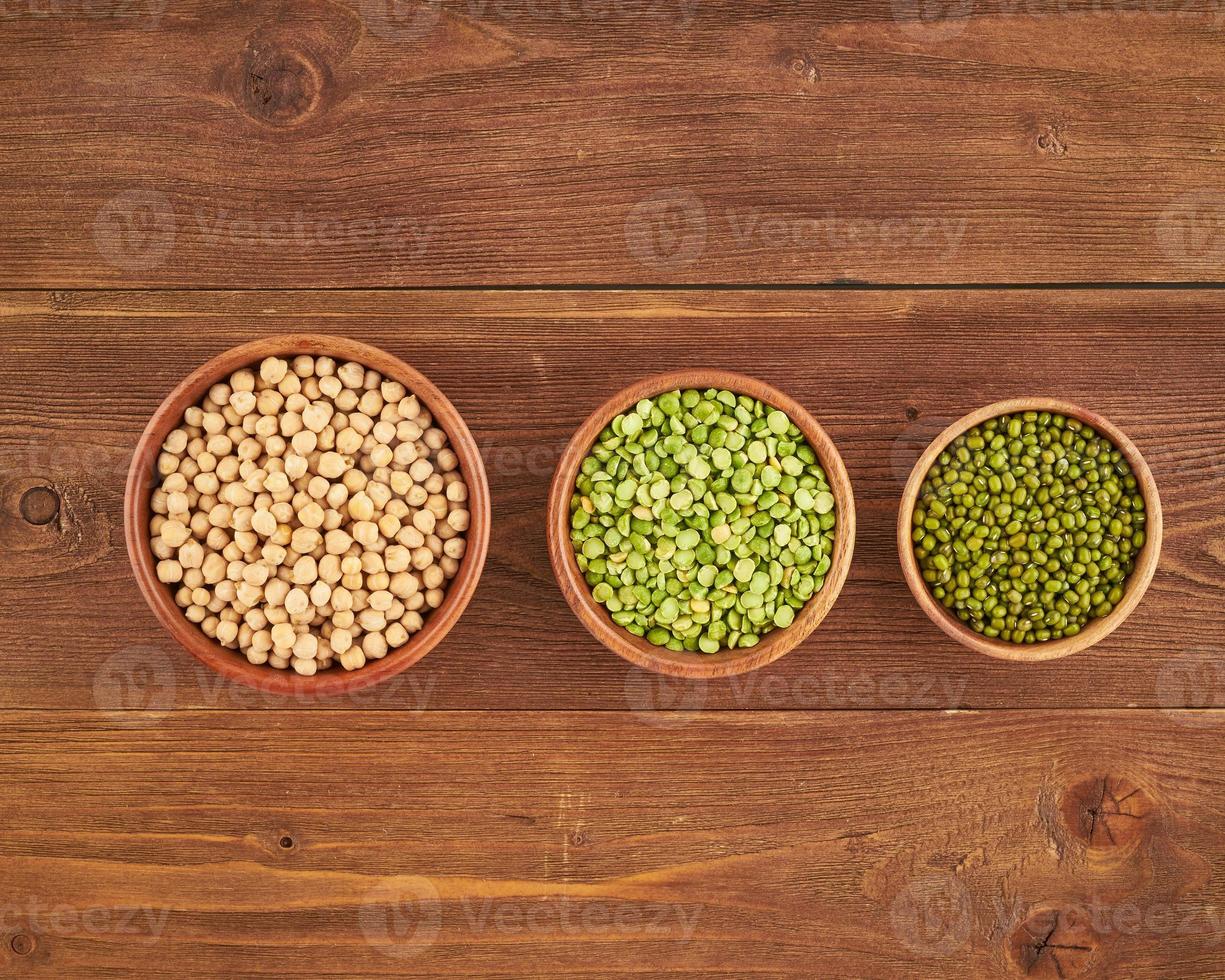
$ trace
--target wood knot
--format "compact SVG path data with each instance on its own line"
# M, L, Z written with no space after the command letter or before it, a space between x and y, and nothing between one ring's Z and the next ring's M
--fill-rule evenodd
M814 85L820 81L820 71L816 58L808 52L790 49L781 52L777 59L777 63L781 65L788 73L808 85Z
M1012 963L1020 972L1035 978L1069 978L1082 975L1090 968L1102 940L1082 910L1066 908L1043 908L1034 911L1012 932L1007 941L1007 951Z
M1036 139L1036 144L1040 152L1057 157L1061 157L1066 154L1067 148L1057 129L1052 126L1047 126L1040 131Z
M1135 845L1146 833L1151 823L1150 816L1155 808L1155 801L1145 790L1126 777L1106 775L1091 775L1078 780L1064 794L1060 808L1065 824L1074 838L1090 850L1102 850L1128 848Z
M328 74L324 66L306 51L278 42L265 39L251 39L242 55L238 75L238 103L251 117L270 126L281 128L297 125L317 110L327 84Z
M26 956L32 953L36 947L36 941L33 936L23 933L19 933L12 938L10 942L10 948L17 956Z
M20 511L24 520L33 525L47 525L58 517L60 510L60 497L52 488L44 486L37 486L29 489L22 495L20 502Z
M293 836L287 833L279 835L277 843L279 848L283 851L292 851L296 849L297 843Z
M908 406L905 410L905 416L908 421L915 421L919 416L919 410L913 406Z

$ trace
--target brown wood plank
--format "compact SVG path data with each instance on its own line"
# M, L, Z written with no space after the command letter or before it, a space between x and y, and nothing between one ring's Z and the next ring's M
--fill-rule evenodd
M1218 977L1225 934L1225 766L1219 750L1225 714L1200 711L1189 725L1152 712L1049 712L707 713L675 716L661 729L630 713L333 713L180 712L164 718L136 713L118 725L94 713L3 711L0 715L3 966L6 976L512 976L1017 977L1066 977Z
M0 297L0 549L0 703L8 707L284 707L284 701L220 683L168 640L137 593L123 548L120 503L129 454L149 414L184 373L225 348L259 335L298 329L340 332L384 347L422 370L455 402L484 449L493 497L494 523L489 560L473 603L445 643L398 680L346 704L388 708L635 708L657 706L790 709L1225 705L1221 670L1225 560L1224 293L1213 291L833 291L744 292L528 292L10 293ZM816 415L839 447L854 483L860 528L850 580L827 620L803 645L767 670L719 683L690 685L639 675L589 637L563 602L547 562L543 523L547 484L562 446L587 412L619 387L658 369L698 365L748 370L792 395ZM1058 395L1100 411L1130 433L1152 466L1166 506L1166 544L1154 583L1128 624L1090 652L1047 664L1010 665L975 655L948 640L925 618L903 583L893 540L895 511L905 477L926 442L948 422L978 405L1025 393Z
M735 0L598 2L349 0L169 3L159 0L42 3L14 0L1 10L0 284L23 287L161 284L222 287L592 283L686 283L1218 281L1225 277L1225 208L1217 150L1225 132L1220 7L1214 0L1103 4L1097 0L1005 0L945 5L950 16L930 20L932 5L900 0L815 5L792 0L746 5Z

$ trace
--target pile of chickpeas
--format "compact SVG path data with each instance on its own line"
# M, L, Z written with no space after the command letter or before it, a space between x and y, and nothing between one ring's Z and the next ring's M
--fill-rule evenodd
M150 531L158 578L170 586L187 619L216 641L245 655L249 662L309 676L336 664L353 671L403 645L441 601L464 556L468 490L455 453L430 413L404 385L358 363L303 355L288 360L272 356L213 385L200 403L185 410L181 424L168 435L158 459Z

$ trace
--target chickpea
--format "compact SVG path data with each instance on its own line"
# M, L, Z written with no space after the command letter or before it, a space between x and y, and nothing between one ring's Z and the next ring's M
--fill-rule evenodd
M353 648L340 653L339 658L342 667L346 670L355 670L365 665L366 659L364 654L361 649Z
M432 564L422 571L422 582L425 586L427 590L437 589L443 584L445 577L443 571L439 565Z
M326 554L318 560L319 579L325 582L330 586L334 585L342 578L341 565L339 556L332 554Z
M161 539L168 547L176 549L182 546L191 535L190 529L181 521L172 519L162 523L158 532Z
M413 569L417 571L421 571L429 567L433 564L434 558L433 552L425 545L414 550L411 557L410 564Z
M179 549L178 558L180 565L185 569L200 569L204 560L204 547L197 541L193 539L185 542Z
M310 587L309 596L311 603L317 608L326 606L330 601L332 591L330 585L324 581L316 579Z
M180 563L176 560L170 559L159 561L156 567L156 571L159 581L169 584L180 582L183 577L183 569Z
M368 633L378 633L384 629L387 621L384 613L370 608L365 608L356 615L356 622L361 631Z
M317 635L308 631L297 636L292 647L295 658L310 659L314 659L318 651L319 644Z
M329 638L329 643L333 652L337 654L342 654L352 646L353 640L351 632L347 629L334 629Z
M404 571L391 575L387 589L395 596L404 599L416 593L420 586L417 578L412 574Z
M317 580L318 576L317 564L314 558L309 555L303 555L293 566L291 581L298 585L308 586Z
M325 636L330 640L331 633L336 629L341 629L350 630L354 625L356 612L352 609L346 609L333 612L328 625L324 630Z
M424 625L422 616L418 612L412 611L405 614L401 621L405 628L410 634L419 631Z
M408 638L408 633L402 622L396 622L389 625L384 634L387 646L391 649L398 648L407 642Z
M299 519L304 527L312 529L317 529L323 525L324 519L324 510L316 503L312 502L299 511Z

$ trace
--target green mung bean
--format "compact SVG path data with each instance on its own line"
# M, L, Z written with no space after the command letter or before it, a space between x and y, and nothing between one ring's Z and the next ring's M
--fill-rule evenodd
M924 479L912 517L912 541L922 576L935 598L976 633L1008 642L1027 644L1077 635L1089 621L1109 614L1122 598L1126 582L1145 540L1145 501L1129 464L1115 445L1079 420L1051 412L1027 411L989 420L958 436L941 452Z
M660 647L706 653L753 646L771 630L789 627L804 604L822 588L831 564L836 524L836 501L816 454L787 414L749 397L717 389L686 389L642 400L605 427L581 465L571 501L571 539L577 563L596 599L618 625Z

